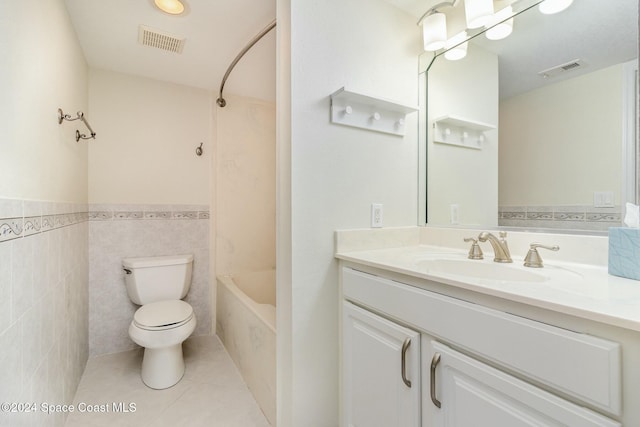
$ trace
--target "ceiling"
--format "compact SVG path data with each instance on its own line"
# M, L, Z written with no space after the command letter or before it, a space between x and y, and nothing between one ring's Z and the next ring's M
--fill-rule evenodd
M225 71L236 56L253 37L276 18L276 0L183 0L188 11L180 16L171 16L156 9L152 0L64 0L88 64L92 67L125 73L217 91ZM234 69L225 86L225 95L230 93L275 101L275 31L271 30L247 53ZM173 53L138 43L138 33L140 24L186 39L182 53Z
M89 66L217 91L227 67L248 41L275 18L277 0L184 0L188 12L181 16L170 16L156 9L151 0L64 0ZM499 43L487 41L482 35L471 42L500 54L500 73L501 97L518 93L548 83L538 76L539 71L576 59L581 59L588 65L583 72L592 71L607 64L629 60L638 57L638 0L617 0L606 8L601 0L576 0L569 9L556 15L544 16L533 9L516 18L513 34ZM251 49L237 65L225 86L225 92L275 101L275 31L271 31ZM138 29L140 24L187 39L183 52L178 54L138 44ZM428 8L442 0L385 0L416 17L416 21ZM464 3L460 0L455 7L442 9L448 14L451 28L463 20ZM509 4L532 3L533 0L493 0L496 11Z
M574 0L573 4L563 12L553 15L542 15L535 7L514 18L514 29L512 34L504 40L491 41L481 35L471 40L469 50L474 44L499 54L500 98L506 98L548 84L615 64L638 58L638 0L617 0L613 3L600 0ZM442 0L386 0L418 18L432 6ZM546 80L537 73L577 59L583 60L585 66ZM448 15L448 27L455 26L465 14L462 0L453 8L447 7L440 9ZM534 4L540 0L494 0L494 10L498 10L512 3L515 11ZM458 33L462 28L449 28L449 36Z

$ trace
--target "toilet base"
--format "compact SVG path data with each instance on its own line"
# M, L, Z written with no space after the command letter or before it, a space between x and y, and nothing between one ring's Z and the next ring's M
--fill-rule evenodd
M141 376L144 383L149 387L155 389L166 389L178 383L183 376L185 371L185 367L182 349L182 343L171 346L162 348L145 348L144 353L141 372Z

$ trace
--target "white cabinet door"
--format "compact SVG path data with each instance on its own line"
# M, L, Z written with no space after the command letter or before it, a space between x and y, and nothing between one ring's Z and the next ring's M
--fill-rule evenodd
M429 380L425 387L423 400L425 405L425 425L436 427L511 427L533 426L604 427L621 426L617 422L545 391L454 350L433 340L430 345L431 351L425 351L425 369L430 369Z
M344 301L343 306L342 379L342 426L347 427L419 427L421 418L420 405L420 334Z

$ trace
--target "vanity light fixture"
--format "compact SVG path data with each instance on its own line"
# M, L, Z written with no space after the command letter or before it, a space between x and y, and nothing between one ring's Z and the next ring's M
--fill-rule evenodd
M424 51L435 51L444 47L447 39L446 16L444 13L436 12L425 18L422 24L423 29Z
M544 14L553 14L558 13L566 9L572 4L573 0L545 0L540 3L538 7L540 12Z
M485 26L487 30L485 34L488 40L500 40L505 38L511 34L513 30L513 10L511 6L507 6L494 14L493 16Z
M418 21L417 25L422 25L423 29L424 51L434 51L444 48L447 40L446 15L436 10L446 6L451 7L455 6L457 0L456 0L439 3L430 8Z
M161 10L166 13L173 15L179 15L183 13L185 9L184 4L179 0L154 0L155 5Z
M494 14L493 4L493 0L465 0L465 11L467 26L470 29L480 28L485 25Z
M454 36L446 42L445 47L447 49L444 54L445 58L452 61L459 60L463 58L467 55L468 41L464 42L467 40L467 31L463 31Z

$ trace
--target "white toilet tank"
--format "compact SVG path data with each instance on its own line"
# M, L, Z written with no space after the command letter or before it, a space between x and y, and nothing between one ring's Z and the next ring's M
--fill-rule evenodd
M193 255L186 255L164 256L157 257L127 258L123 259L122 264L125 271L125 281L128 294L131 300L138 305L142 305L154 302L168 300L177 300L185 297L190 287L191 283L193 260Z

